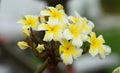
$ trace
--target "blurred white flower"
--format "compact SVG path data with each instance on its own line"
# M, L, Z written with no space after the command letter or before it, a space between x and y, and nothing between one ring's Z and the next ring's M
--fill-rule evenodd
M111 73L120 73L120 67L118 67Z

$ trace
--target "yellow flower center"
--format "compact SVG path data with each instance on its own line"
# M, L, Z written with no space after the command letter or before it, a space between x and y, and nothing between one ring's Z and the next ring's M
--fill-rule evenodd
M97 40L93 39L92 41L92 45L96 47L100 45L100 44Z
M70 27L70 32L74 35L72 36L76 37L81 34L79 33L81 32L80 29L80 27L76 25L78 24L71 24Z
M61 19L61 18L64 14L61 12L55 9L54 8L51 12L51 17Z
M76 18L74 18L74 22L77 23L80 21Z
M60 15L59 14L58 12L52 12L52 17L56 17L55 18Z
M27 24L28 26L33 24L33 22L29 20L28 19Z

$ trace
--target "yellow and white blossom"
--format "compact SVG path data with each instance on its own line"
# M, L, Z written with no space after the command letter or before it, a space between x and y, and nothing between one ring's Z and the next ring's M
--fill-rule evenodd
M29 28L30 27L31 27L35 29L37 29L38 25L38 21L37 17L31 16L32 15L27 15L22 19L17 22L20 23L24 24L24 26Z
M93 31L90 35L90 39L89 37L88 42L90 43L90 47L89 52L92 56L97 56L95 55L99 54L101 58L105 58L105 55L109 55L107 54L111 53L111 48L108 46L103 44L105 43L105 42L102 35L98 36L98 38L96 38L96 35Z
M68 22L67 19L67 17L63 9L62 10L62 6L58 5L58 6L55 7L57 8L53 7L47 7L47 9L40 12L40 15L45 16L49 16L48 24L49 23L56 24L60 23L64 23Z
M40 44L42 45L38 44L37 48L35 49L40 53L44 50L45 50L44 44Z
M72 40L72 44L78 47L82 46L83 42L84 39L87 38L87 34L83 34L81 28L82 27L78 24L70 24L66 30L65 28L63 35L64 33L64 38L68 40Z
M62 43L62 45L60 45L59 50L59 52L61 56L61 58L66 65L71 64L73 63L73 59L76 59L81 56L83 50L79 48L77 48L70 42L66 40L63 40Z
M45 30L45 35L43 39L45 41L51 41L52 40L57 41L61 40L62 36L62 31L63 27L61 25L57 24L56 25L46 24L42 23L44 24L40 24L38 28L38 30Z
M68 19L70 20L75 24L80 24L81 25L80 28L81 26L81 31L85 33L86 35L86 33L89 34L92 30L93 27L94 29L94 24L90 21L85 18L83 18L76 12L75 11L75 16L69 16Z
M24 50L28 48L29 46L27 42L23 41L19 42L17 44L20 48L20 49Z
M120 73L120 67L119 67L115 69L112 73Z

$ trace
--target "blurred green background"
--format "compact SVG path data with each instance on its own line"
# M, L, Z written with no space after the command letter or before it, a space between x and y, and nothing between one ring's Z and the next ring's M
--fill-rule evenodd
M120 13L120 0L114 0L116 1L110 0L101 0L101 3L104 11L108 13Z

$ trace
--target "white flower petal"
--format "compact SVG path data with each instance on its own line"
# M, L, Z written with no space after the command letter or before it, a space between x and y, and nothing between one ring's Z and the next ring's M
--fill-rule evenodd
M91 21L89 21L88 24L89 25L93 28L95 27L94 23Z
M94 48L90 48L89 51L89 52L93 57L97 55L98 53L98 49Z
M84 34L86 35L84 35L81 37L83 41L87 41L88 37L88 35Z
M81 18L78 12L75 11L75 14L76 18Z
M38 27L38 29L39 31L48 29L46 27L47 24L40 24Z
M105 43L105 40L104 40L102 35L99 35L97 39L102 43Z
M76 46L77 47L81 47L83 43L82 39L78 38L74 38L73 40L72 38L72 44Z
M105 55L107 55L111 53L111 48L108 46L107 45L103 45L103 46L105 49Z
M46 8L52 11L55 10L57 10L57 9L51 6L52 7L49 6L49 7Z
M64 24L68 24L69 23L68 20L67 16L65 16L67 15L63 16L63 22Z
M83 50L81 49L75 49L76 53L76 54L73 55L74 60L75 59L79 59L77 58L80 57L82 54Z
M59 41L63 38L63 34L62 31L59 31L55 34L54 32L53 40L55 41Z
M69 30L70 29L65 29L63 35L65 39L69 40L73 38L73 36Z
M49 18L49 19L47 23L53 26L57 24L60 24L58 20L59 19L57 19L50 17Z
M43 39L45 41L51 41L53 38L53 33L48 31L47 30Z
M50 12L49 14L50 11L46 10L43 11L42 12L41 10L40 15L45 16L50 16Z
M67 65L74 63L73 62L73 60L72 55L67 55L67 58L65 54L64 54L65 53L61 54L61 58L62 58L64 64Z

